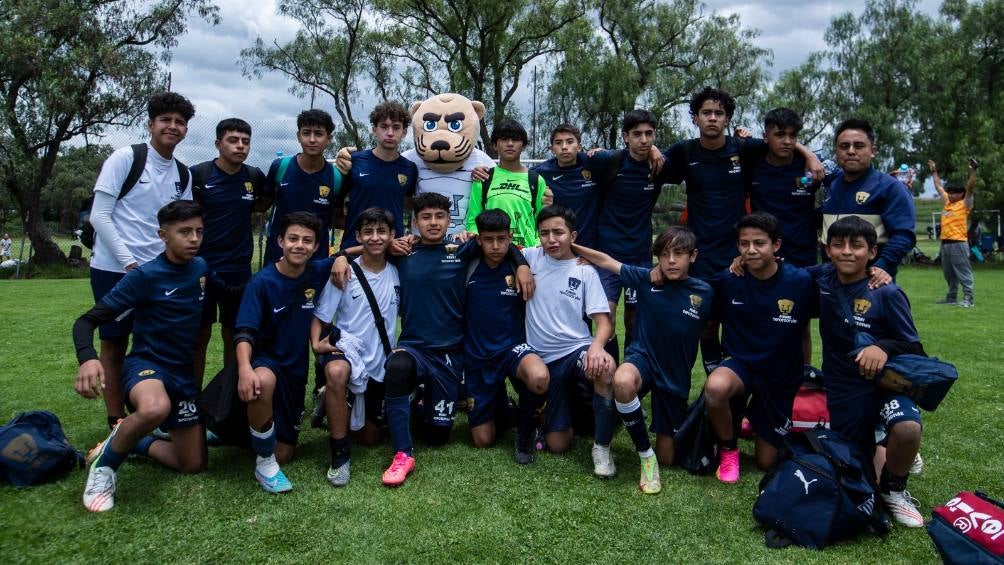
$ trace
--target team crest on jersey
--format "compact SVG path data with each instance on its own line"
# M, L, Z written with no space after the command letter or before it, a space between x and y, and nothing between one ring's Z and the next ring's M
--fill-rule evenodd
M455 255L458 250L459 246L456 244L447 244L444 246L447 254L451 255Z
M794 309L795 303L793 300L781 298L777 302L779 312L779 316L773 317L772 320L776 322L792 324L797 323L797 319L793 318L791 315Z
M398 181L401 186L404 186L407 182L408 178L407 175L398 173L397 177Z
M858 315L863 315L867 313L870 309L872 305L871 302L865 299L855 299L853 302L854 313Z
M330 187L329 187L325 185L321 185L320 187L319 185L319 194L321 198L327 198L331 191Z
M247 180L244 184L244 188L246 192L250 194L253 193L253 183Z
M313 300L315 295L315 290L311 288L306 288L304 292L305 303L300 308L314 308Z
M689 295L690 307L681 311L686 316L696 319L700 319L699 309L703 302L703 298L701 296L694 294Z
M857 204L863 204L870 198L870 193L864 191L860 191L855 194L855 200Z
M734 155L729 157L731 163L731 167L729 171L730 174L736 174L741 173L741 164L739 155Z
M582 174L583 179L587 181L591 180L592 175L591 171L587 170L588 169L583 169L581 174Z
M156 371L152 369L146 369L139 372L138 376L144 377L153 375L157 372Z
M401 286L399 285L394 285L394 294L395 292L394 304L398 304L400 303L401 293Z
M174 199L177 200L183 195L185 188L180 182L175 182L175 194Z
M691 294L689 297L692 309L698 309L702 305L703 299L700 295Z
M206 286L206 277L202 275L199 279L200 288L204 293Z
M580 288L582 281L574 277L568 277L568 285L567 289L558 292L559 293L573 299L578 299L576 292Z
M441 261L441 263L459 263L460 259L456 255L459 245L450 243L452 244L445 244L444 248L446 255Z
M506 275L505 278L505 282L507 287L511 289L515 288L515 277L512 275Z

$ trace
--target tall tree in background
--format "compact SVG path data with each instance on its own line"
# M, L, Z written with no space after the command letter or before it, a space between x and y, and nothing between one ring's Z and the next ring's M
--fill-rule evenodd
M48 264L65 260L65 255L53 241L41 214L41 194L53 171L62 144L82 134L99 135L109 126L131 125L144 114L146 99L167 82L161 65L169 60L169 51L186 31L188 14L195 14L215 24L218 20L217 9L209 0L176 0L142 1L80 0L70 1L24 0L4 3L0 18L0 181L17 206L26 232L34 248L37 263Z

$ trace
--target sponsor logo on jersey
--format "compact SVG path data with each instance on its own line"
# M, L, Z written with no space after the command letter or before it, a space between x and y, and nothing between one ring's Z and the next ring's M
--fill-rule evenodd
M138 376L144 377L153 375L157 372L156 371L152 369L146 369L139 372Z
M860 191L855 194L855 200L857 204L863 204L870 198L870 193L864 191Z
M778 308L780 315L772 318L773 321L781 323L787 323L792 324L797 323L797 320L790 315L793 311L795 304L793 300L781 298L777 302Z
M398 173L397 177L398 181L401 186L404 186L407 182L408 178L407 175Z

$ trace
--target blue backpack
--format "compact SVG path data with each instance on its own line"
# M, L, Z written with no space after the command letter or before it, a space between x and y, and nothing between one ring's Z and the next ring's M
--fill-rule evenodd
M0 477L19 488L56 478L77 466L83 468L84 458L68 441L56 416L49 411L32 411L20 413L0 428Z
M818 428L798 434L791 434L786 437L788 449L775 470L764 476L760 483L760 492L753 509L754 518L766 528L765 543L773 548L793 544L820 549L831 543L868 530L881 534L889 529L877 509L878 499L864 466L865 462L849 441L835 431Z

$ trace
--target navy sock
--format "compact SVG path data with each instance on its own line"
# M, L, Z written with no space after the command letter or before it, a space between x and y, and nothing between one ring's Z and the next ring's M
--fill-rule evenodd
M128 452L124 453L120 453L114 450L112 446L112 436L109 436L96 463L96 467L109 467L112 469L117 471L120 466L128 456Z
M626 404L616 402L616 409L638 452L646 452L651 449L651 444L640 401L637 396Z
M724 439L719 439L717 443L718 443L719 449L724 450L733 450L737 449L737 436L733 435L731 438L723 440Z
M614 433L614 403L612 398L605 398L594 392L592 400L595 420L594 441L597 445L605 446L610 444Z
M889 471L887 466L883 466L880 476L879 484L880 490L883 494L887 494L892 491L897 491L897 492L905 490L908 478L908 475L898 476L893 474Z
M260 432L251 427L251 444L253 449L258 456L263 458L267 458L274 455L276 440L275 431L273 422L269 422L267 428Z
M331 452L331 468L337 468L350 461L350 441L347 436L340 438L333 438L329 437L329 444Z
M538 394L526 391L520 395L519 404L519 413L517 423L517 439L521 450L527 451L533 440L534 420L546 402L546 396L542 394Z
M149 457L149 452L150 448L157 439L150 435L142 437L137 444L133 449L132 453L145 457Z
M408 456L412 455L413 447L410 429L410 400L408 396L386 396L385 401L385 415L395 452L405 452Z

